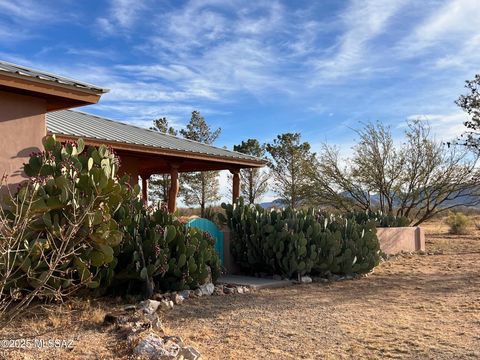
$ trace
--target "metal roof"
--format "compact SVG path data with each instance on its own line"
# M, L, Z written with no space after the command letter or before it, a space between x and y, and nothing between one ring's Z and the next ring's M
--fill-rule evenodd
M6 72L18 76L31 78L50 82L54 82L62 85L71 86L79 89L88 90L101 93L105 93L109 91L108 89L101 88L97 86L53 74L47 72L35 70L30 68L18 65L3 61L0 61L0 71Z
M266 162L262 159L241 153L217 147L143 128L101 117L81 112L69 110L51 112L46 114L46 121L48 133L71 136L126 144L139 145L164 150L170 150L193 154L197 154L213 158L216 160L226 159L243 161L260 166L264 165Z

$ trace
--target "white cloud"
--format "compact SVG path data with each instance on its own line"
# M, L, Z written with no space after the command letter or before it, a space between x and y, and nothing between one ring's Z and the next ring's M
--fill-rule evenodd
M140 13L147 8L145 0L110 0L109 12L107 16L97 18L96 23L102 30L108 34L122 33L122 31L131 29L140 17Z
M479 34L479 29L476 25L480 16L480 8L478 0L451 0L446 2L435 11L434 11L418 26L413 31L410 35L400 42L399 50L408 56L416 56L420 52L428 50L435 46L448 46L462 44L473 36L474 37ZM430 6L425 10L430 10L434 6Z
M376 71L370 65L375 54L368 51L369 43L377 37L383 34L386 30L392 17L398 14L400 9L407 3L403 0L381 2L374 0L367 1L353 1L347 9L341 14L339 19L344 26L344 32L340 37L338 41L329 51L330 55L319 59L314 62L318 77L315 82L347 76L352 72L358 73Z
M19 22L27 20L30 22L36 22L43 21L47 19L52 19L56 16L57 12L53 9L44 5L37 1L33 0L18 0L14 1L2 0L0 3L0 10L3 15L8 15L11 20Z
M407 120L419 120L426 121L431 127L432 132L437 140L443 141L447 141L452 140L457 138L467 130L463 124L469 118L466 114L462 112L453 112L455 113L439 114L413 114L407 117Z

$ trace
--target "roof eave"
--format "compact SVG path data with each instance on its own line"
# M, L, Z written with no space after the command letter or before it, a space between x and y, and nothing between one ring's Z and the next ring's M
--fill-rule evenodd
M52 111L97 103L100 99L101 95L108 91L105 89L95 89L83 88L66 84L44 80L38 78L23 76L18 74L6 72L0 72L0 87L11 92L45 99L47 104L47 111Z
M202 153L184 151L172 149L167 149L144 145L126 143L109 140L93 138L82 137L86 144L90 145L99 146L103 144L111 146L115 149L127 151L137 152L145 154L151 154L175 157L181 157L189 159L193 159L203 161L210 161L222 163L230 165L231 168L259 168L267 165L267 161L258 159L258 160L241 159L230 157L221 156ZM55 135L57 139L61 141L74 140L78 139L78 136L56 133L49 131L49 134Z

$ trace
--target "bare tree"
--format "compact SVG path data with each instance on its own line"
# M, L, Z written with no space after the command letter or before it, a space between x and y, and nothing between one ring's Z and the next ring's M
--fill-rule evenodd
M460 205L467 206L474 206L480 203L479 190L475 180L475 167L478 157L472 154L465 148L449 147L432 139L429 125L419 120L408 122L408 127L405 133L405 142L400 146L395 146L390 130L379 123L366 125L364 129L358 131L360 139L357 145L353 147L353 156L349 159L341 159L337 148L325 144L314 165L310 167L308 193L310 202L320 205L328 205L348 210L355 208L370 210L377 208L386 213L409 217L415 226L430 218L440 212Z

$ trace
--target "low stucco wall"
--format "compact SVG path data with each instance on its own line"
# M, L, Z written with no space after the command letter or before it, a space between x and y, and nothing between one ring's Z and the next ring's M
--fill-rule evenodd
M425 251L425 238L423 230L421 227L393 227L389 228L377 228L377 234L380 244L380 249L387 254L396 254L403 251L408 252L421 251Z
M23 163L28 162L29 154L33 152L37 152L43 150L42 139L46 134L45 116L46 110L46 103L43 99L0 91L0 133L1 137L0 144L0 176L7 175L7 181L10 186L17 184L22 181L25 177L22 171Z

